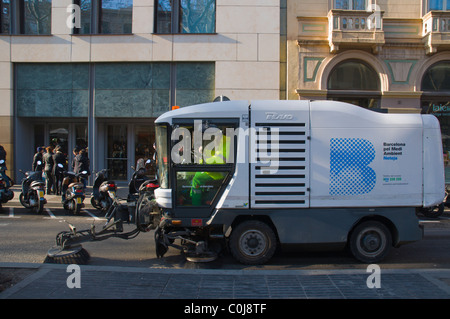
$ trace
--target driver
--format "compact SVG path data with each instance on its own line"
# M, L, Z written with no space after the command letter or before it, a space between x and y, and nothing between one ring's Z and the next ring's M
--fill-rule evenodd
M210 182L220 182L226 177L227 173L223 172L209 171L202 172L196 172L193 177L192 182L192 186L190 194L193 206L199 206L203 205L210 204L203 199L205 191L206 193L209 189L207 188L215 188ZM223 149L219 150L215 149L211 154L211 156L207 157L205 153L203 156L204 160L204 164L226 164L228 160L228 153L226 148L229 144L229 138L223 136L221 145Z

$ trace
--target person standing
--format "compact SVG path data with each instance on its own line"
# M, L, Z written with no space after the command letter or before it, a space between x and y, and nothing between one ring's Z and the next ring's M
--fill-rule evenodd
M43 155L44 165L44 173L46 180L46 190L47 194L51 194L54 185L53 170L54 163L53 160L53 151L51 146L48 146L46 149L47 152Z
M61 148L58 144L55 149L55 154L53 154L53 160L54 164L53 166L54 188L56 195L61 195L62 185L62 184L64 177L64 173L67 169L67 160L66 155L62 153Z
M74 163L74 170L75 174L85 171L87 172L87 176L90 176L90 161L88 157L86 149L81 149L78 154L75 158ZM85 189L87 185L87 178L83 178L82 181L83 182Z
M38 147L37 149L37 153L34 155L33 160L32 167L32 171L37 171L42 172L44 167L43 156L45 149L44 147Z

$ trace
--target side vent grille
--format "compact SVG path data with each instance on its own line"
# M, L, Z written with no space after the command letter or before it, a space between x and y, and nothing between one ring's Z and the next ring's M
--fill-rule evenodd
M255 154L251 164L251 203L253 208L274 208L309 207L309 163L307 162L309 151L309 141L307 135L307 127L305 123L255 123L256 131L250 152Z

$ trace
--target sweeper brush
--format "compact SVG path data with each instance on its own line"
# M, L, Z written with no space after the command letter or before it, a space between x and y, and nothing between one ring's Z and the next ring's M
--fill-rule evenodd
M128 221L128 209L123 205L114 204L112 213L108 215L107 221L100 231L96 231L96 227L92 224L90 228L82 230L77 230L76 227L68 223L70 230L58 233L56 237L56 245L48 250L44 263L73 264L86 264L90 258L89 254L81 245L80 243L98 241L102 241L112 237L117 238L126 239L124 240L135 238L140 232L142 228L135 228L134 230L124 233L123 230L123 221Z
M83 265L88 263L90 256L88 252L80 245L78 245L68 248L54 247L49 250L45 259L43 263L64 264L74 264Z

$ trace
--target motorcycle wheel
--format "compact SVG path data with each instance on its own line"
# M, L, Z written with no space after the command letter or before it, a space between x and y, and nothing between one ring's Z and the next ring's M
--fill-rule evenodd
M443 214L444 210L444 205L442 202L440 205L426 208L421 208L420 211L425 217L430 218L437 218Z
M37 205L32 207L32 212L34 213L41 214L43 211L44 205L39 199L37 202Z
M77 202L74 199L73 201L74 208L73 212L76 216L77 215L81 212L82 204L75 203Z
M24 196L25 195L21 192L19 196L19 200L22 206L28 209L31 208L29 204L25 201Z

